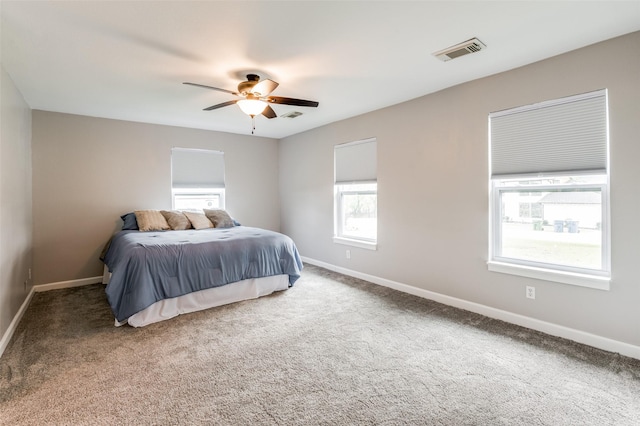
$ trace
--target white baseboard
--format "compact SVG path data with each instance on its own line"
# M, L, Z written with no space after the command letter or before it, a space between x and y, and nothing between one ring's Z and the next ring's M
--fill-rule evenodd
M496 319L574 341L580 343L640 360L640 347L582 331L551 323L514 313L430 291L386 279L340 267L310 258L302 257L302 261L330 270L400 291L447 305L466 310Z
M68 288L100 283L102 282L102 276L93 277L75 280L65 281L58 282L33 286L2 337L0 341L0 357L1 357L15 332L19 323L27 309L35 293L40 292L58 289Z
M102 276L95 276L97 277L92 277L81 279L65 281L50 283L46 284L36 285L33 287L35 292L40 292L52 290L76 287L93 284L102 283Z
M11 323L5 332L0 341L0 358L7 347L17 328L20 321L24 315L35 292L32 287L31 290L18 310L18 311L11 321Z
M33 296L35 292L33 287L25 299L18 311L9 325L2 338L0 341L0 357L1 357L9 343L19 323L27 309Z

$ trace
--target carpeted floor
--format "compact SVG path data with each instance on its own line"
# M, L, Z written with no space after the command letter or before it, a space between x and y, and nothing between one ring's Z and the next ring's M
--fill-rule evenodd
M88 424L345 425L640 425L640 361L634 360L446 306L308 265L301 278L292 289L267 297L187 315L137 330L127 326L115 329L102 284L36 294L0 362L0 425Z

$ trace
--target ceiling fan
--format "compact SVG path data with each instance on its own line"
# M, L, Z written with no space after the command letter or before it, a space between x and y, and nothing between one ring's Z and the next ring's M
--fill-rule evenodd
M269 96L271 92L277 88L279 84L272 80L268 79L260 81L260 77L255 74L247 74L247 80L238 84L237 92L210 86L195 83L185 82L183 84L200 87L223 92L238 96L240 99L228 101L205 108L204 111L209 111L235 104L237 104L244 113L250 116L253 120L255 116L261 114L270 119L278 117L269 104L279 104L310 107L316 107L320 104L315 101L304 100L286 97ZM255 128L255 121L254 123L252 133Z

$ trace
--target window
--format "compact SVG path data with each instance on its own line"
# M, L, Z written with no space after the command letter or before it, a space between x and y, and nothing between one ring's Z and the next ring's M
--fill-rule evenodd
M175 210L201 211L205 209L216 208L225 208L225 189L224 152L196 149L172 148L172 205Z
M224 208L223 204L224 194L224 189L207 188L195 189L175 188L172 190L173 198L173 209L177 210L198 211L205 209L220 209Z
M334 147L335 173L335 184L334 189L335 199L334 242L371 249L375 249L377 240L377 146L375 138L339 145Z
M489 270L603 289L609 289L610 270L609 237L608 138L607 100L606 90L589 93L490 114L491 195L490 251Z
M353 184L337 185L337 192L339 199L336 203L337 209L337 228L336 235L346 238L357 239L368 241L375 242L377 238L377 186L374 182L369 184Z

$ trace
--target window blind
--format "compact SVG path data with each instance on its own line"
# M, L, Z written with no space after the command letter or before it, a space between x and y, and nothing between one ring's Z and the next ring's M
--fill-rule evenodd
M172 188L225 188L225 180L224 153L219 151L196 149L172 148Z
M607 121L607 89L489 114L490 127L491 177L526 174L539 174L557 172L605 171L607 167L608 136Z
M335 172L335 184L341 184L354 183L377 182L377 143L375 138L365 140L337 145L334 148Z

